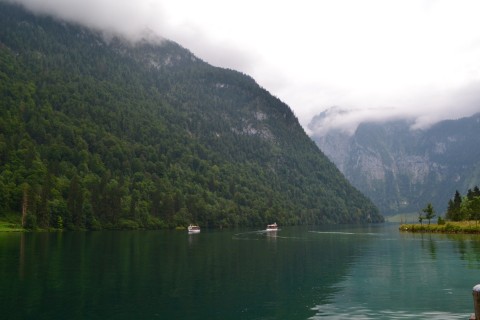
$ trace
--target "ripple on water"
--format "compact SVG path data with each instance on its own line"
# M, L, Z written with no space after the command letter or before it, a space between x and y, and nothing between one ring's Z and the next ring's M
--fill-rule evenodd
M433 311L431 312L425 312L415 313L398 310L372 310L361 306L345 308L330 304L325 305L320 305L311 309L317 312L316 314L308 319L313 320L321 319L338 320L350 319L359 320L388 319L394 319L439 320L469 319L470 314L459 314Z

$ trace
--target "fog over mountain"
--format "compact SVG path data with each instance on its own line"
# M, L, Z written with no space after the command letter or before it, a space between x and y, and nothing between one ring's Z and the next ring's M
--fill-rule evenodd
M134 41L142 37L152 39L167 38L179 43L210 64L234 69L252 76L257 82L289 105L309 134L321 134L332 128L344 128L351 130L364 120L390 120L396 118L412 119L415 127L427 127L443 119L456 119L479 112L480 89L480 21L476 15L480 10L480 3L475 1L387 1L379 0L275 1L271 0L261 1L246 0L241 2L175 0L2 0L18 3L39 14L46 14L104 31L106 36L112 33L120 34ZM309 124L313 117L335 105L350 112L341 117L334 113L321 126L317 123Z
M446 212L448 202L457 190L462 194L480 184L480 120L480 113L475 115L457 120L447 120L439 122L427 129L418 130L412 129L414 122L404 120L393 120L386 122L364 122L352 133L340 130L331 130L326 134L313 137L319 147L337 166L342 171L349 181L371 199L380 209L383 214L392 214L417 212L429 202L433 203L439 216ZM333 115L349 117L347 112L338 110L330 110ZM315 121L320 123L327 119L320 116Z
M259 226L275 221L281 225L380 222L384 220L371 201L353 187L306 134L290 107L258 85L253 78L237 71L213 66L199 59L187 49L172 41L164 41L159 44L141 42L135 46L116 37L104 38L100 32L45 16L36 16L16 5L0 2L0 160L0 213L23 213L30 226L89 229L112 228L171 228L197 223L202 227Z

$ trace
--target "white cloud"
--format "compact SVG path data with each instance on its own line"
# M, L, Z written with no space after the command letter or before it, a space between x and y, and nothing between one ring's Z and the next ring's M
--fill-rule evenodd
M237 2L214 0L195 1L191 0L15 0L38 12L50 12L65 19L82 23L92 27L116 31L134 37L147 28L186 47L199 57L214 65L236 69L251 75L265 88L289 104L305 128L313 116L334 105L353 110L362 117L332 120L331 126L349 121L353 127L358 119L407 116L416 118L418 127L443 119L465 116L480 111L480 38L480 2L473 0L296 0L246 0Z

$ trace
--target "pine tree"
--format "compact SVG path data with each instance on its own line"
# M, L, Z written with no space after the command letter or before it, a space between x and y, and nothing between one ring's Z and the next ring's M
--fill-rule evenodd
M453 201L451 206L451 208L449 203L449 215L450 219L454 221L458 221L462 220L461 212L462 198L458 190L455 193Z
M429 226L430 224L430 220L435 217L435 211L431 203L428 203L426 207L423 209L422 210L425 214L425 219L429 220L428 221Z
M473 190L474 196L476 197L480 197L480 190L478 186L475 186Z

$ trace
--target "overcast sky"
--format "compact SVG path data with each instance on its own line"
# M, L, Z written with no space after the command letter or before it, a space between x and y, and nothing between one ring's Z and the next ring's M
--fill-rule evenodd
M406 116L416 119L416 126L421 127L442 119L450 119L471 115L480 111L480 1L452 0L448 1L418 0L209 0L9 0L21 3L37 12L48 13L92 27L118 32L133 38L147 29L161 36L177 42L211 65L231 68L249 74L261 85L290 106L308 133L317 130L323 131L330 126L344 126L353 129L359 120L374 119L378 120ZM323 129L308 125L312 117L333 106L351 111L341 116L330 111L330 120L323 122Z

